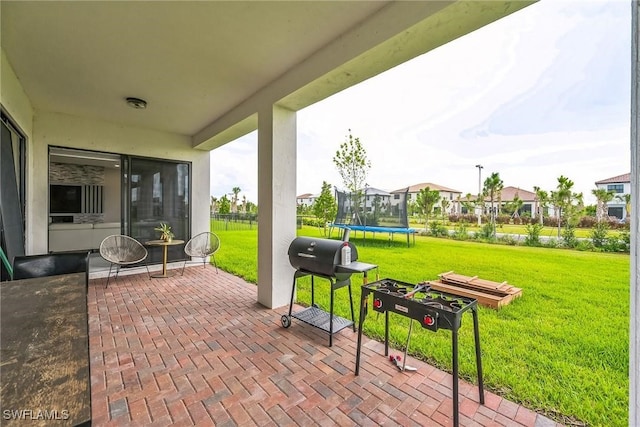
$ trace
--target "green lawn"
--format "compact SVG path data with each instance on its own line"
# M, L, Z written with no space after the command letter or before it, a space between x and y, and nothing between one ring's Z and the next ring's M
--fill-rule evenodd
M595 426L624 426L628 425L629 301L629 255L585 252L558 249L505 246L416 236L416 246L406 248L406 241L397 238L389 248L385 236L380 235L378 241L353 239L361 261L379 265L380 278L388 277L411 283L437 278L438 273L450 271L500 282L504 281L523 289L523 296L498 311L481 307L479 314L485 386L511 400L553 417L562 423L581 422ZM253 231L216 231L223 243L215 258L221 268L255 283L257 279L257 232ZM432 332L414 327L409 352L447 371L451 370L451 340L449 331ZM460 375L475 382L475 358L471 315L465 317L460 333ZM392 315L391 339L395 348L402 349L407 337L408 319ZM368 336L383 339L384 317L369 314L363 329ZM350 318L347 291L337 290L335 314ZM316 302L326 309L329 305L328 282L317 279ZM302 279L298 287L299 302L306 305L310 301L309 282ZM299 235L319 236L316 228L303 227ZM352 286L355 300L360 301L360 286ZM360 284L360 278L355 277L354 284Z

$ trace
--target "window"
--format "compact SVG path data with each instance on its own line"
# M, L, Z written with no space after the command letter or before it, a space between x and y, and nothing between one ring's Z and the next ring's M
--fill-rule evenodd
M620 219L624 218L623 217L623 208L621 207L609 207L608 210L608 215Z
M607 185L607 191L612 191L616 193L624 193L624 185L622 184L611 184Z
M398 194L394 194L394 200L398 200L400 199L400 195ZM410 198L410 195L409 196Z

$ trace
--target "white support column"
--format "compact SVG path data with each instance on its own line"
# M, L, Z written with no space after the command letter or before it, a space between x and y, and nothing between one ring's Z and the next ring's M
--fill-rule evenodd
M277 308L289 304L294 270L291 266L287 255L288 247L296 235L296 113L274 105L260 110L258 114L258 207L259 211L258 230L258 302L269 308Z
M640 274L640 147L640 13L640 5L638 1L632 1L631 80L631 187L631 235L630 274L631 278L630 289L630 360L629 373L630 379L629 402L629 426L640 426Z

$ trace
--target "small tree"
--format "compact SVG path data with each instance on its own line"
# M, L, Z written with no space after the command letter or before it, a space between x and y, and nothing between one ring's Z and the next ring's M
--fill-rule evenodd
M490 197L491 211L491 215L490 215L493 233L494 238L496 234L496 225L495 216L494 201L501 196L499 196L503 188L503 182L500 178L498 172L494 172L484 181L483 195Z
M231 204L226 194L219 199L218 206L219 210L218 210L220 214L229 214L231 210Z
M472 201L472 197L471 193L467 193L464 200L461 201L462 207L466 209L467 213L471 213L475 211L475 208L477 204L476 202Z
M574 231L578 216L584 210L582 193L572 193L574 182L564 176L560 176L557 180L558 181L557 190L551 192L551 199L556 209L556 213L558 220L558 238L561 238L561 226L564 221L565 230L562 236L569 247L575 243Z
M232 191L233 195L233 197L231 201L231 212L233 213L237 213L238 194L242 191L239 187L233 187Z
M354 138L349 128L348 140L342 143L334 156L333 161L341 177L346 188L351 192L351 205L359 221L359 211L361 207L362 190L365 185L368 173L371 168L371 164L367 157L366 151L357 137Z
M419 191L417 196L416 205L420 213L424 215L425 223L425 230L427 226L430 214L433 210L433 208L440 198L440 194L438 190L432 190L427 186Z
M534 186L534 190L536 195L536 197L538 204L538 211L539 224L542 225L544 224L544 211L549 201L549 195L547 191L541 189L540 187Z
M440 202L441 206L441 212L444 225L445 223L446 225L446 220L447 210L450 205L450 201L448 199L442 198Z
M216 213L218 200L216 197L212 196L210 196L210 210L211 214L212 214Z
M337 212L337 204L331 192L331 185L325 181L323 181L321 192L314 202L312 209L313 213L317 219L319 224L318 225L322 224L322 231L325 236L327 232L327 224L335 219Z
M608 202L612 201L615 193L611 190L601 189L595 189L591 192L596 198L597 202L596 213L596 221L600 222L608 216L608 212L607 207Z
M625 221L628 223L630 222L631 208L631 194L626 194L622 195L617 195L616 198L620 201L625 203L625 207L626 215Z

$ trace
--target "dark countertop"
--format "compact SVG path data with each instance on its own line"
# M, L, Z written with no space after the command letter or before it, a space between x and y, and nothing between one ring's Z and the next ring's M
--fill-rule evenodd
M39 278L0 282L1 310L0 369L2 412L1 425L24 425L25 420L31 425L77 425L91 421L87 301L86 297L85 272Z

